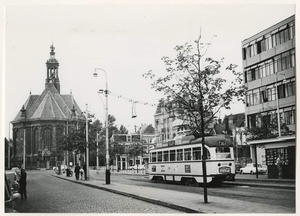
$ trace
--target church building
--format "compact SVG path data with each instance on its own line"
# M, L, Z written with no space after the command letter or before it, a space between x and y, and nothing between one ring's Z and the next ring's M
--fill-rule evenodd
M78 123L85 121L85 117L75 100L72 94L60 94L60 84L58 71L59 65L58 61L55 57L54 47L53 44L50 48L50 57L46 63L46 73L45 88L41 95L31 95L31 93L13 121L12 120L13 130L13 143L11 163L14 166L23 164L24 156L25 154L25 159L26 169L46 168L49 169L59 163L70 161L75 161L75 155L68 154L59 148L58 142L63 136L67 136L68 132L79 126Z

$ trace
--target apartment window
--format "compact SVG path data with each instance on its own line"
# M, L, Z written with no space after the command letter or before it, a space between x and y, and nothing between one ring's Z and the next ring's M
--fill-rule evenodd
M246 84L247 82L247 71L244 71L244 80Z
M271 37L272 43L272 47L276 47L276 35L274 34L273 33Z
M242 52L243 60L247 59L246 58L246 47L243 47Z
M258 39L257 40L256 46L257 48L257 54L260 54L262 52L263 48L262 49L263 43L263 39L262 41L263 37L262 37Z
M262 103L267 102L268 102L268 99L266 87L262 87L264 88L261 88L261 101Z
M295 110L288 110L290 111L286 111L282 114L284 114L284 122L288 125L295 124Z
M294 49L290 51L291 61L291 67L295 67L295 50Z
M253 105L259 104L260 103L260 99L259 90L258 88L256 89L254 89L252 95L253 93Z
M269 34L265 36L266 38L265 42L266 50L268 50L272 48L273 47L272 44L272 39L271 34Z
M277 57L274 57L275 64L274 65L274 72L276 73L280 71L281 71L281 63L280 59L281 61L280 56L275 56Z
M293 79L292 78L291 82L286 83L286 96L289 97L295 95L295 80Z
M267 86L267 96L269 101L273 101L276 100L276 88L272 86Z
M285 84L282 84L277 87L278 89L278 98L280 99L281 98L285 98Z
M291 68L291 57L290 52L286 52L282 54L282 70L284 70L290 68Z
M249 128L256 127L256 114L252 114L254 115L249 115L248 118L248 126Z
M270 125L271 117L270 115L266 115L262 116L262 123L261 121L262 127L268 127Z
M289 23L289 35L290 39L293 39L295 36L295 27L294 22L290 22L292 23Z

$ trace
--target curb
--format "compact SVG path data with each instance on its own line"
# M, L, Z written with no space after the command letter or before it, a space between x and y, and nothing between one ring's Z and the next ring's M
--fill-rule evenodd
M51 174L49 175L52 175L54 177L79 184L93 188L99 189L117 194L133 198L147 202L165 207L167 207L172 209L181 211L187 213L204 213L206 212L196 211L196 210L181 206L169 203L159 200L152 199L145 197L133 194L111 189L104 187L98 186L83 182L66 179L66 178Z
M228 185L232 185L243 186L256 187L275 188L288 189L295 190L295 186L291 185L292 186L286 185L272 184L268 184L252 183L246 183L230 182L224 182L221 184Z

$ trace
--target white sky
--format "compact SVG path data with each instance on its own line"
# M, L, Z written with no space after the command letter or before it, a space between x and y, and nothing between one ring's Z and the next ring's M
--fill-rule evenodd
M115 94L138 101L156 104L161 95L153 91L150 85L151 81L142 77L143 73L152 70L159 75L166 69L160 57L175 55L174 47L188 42L192 42L198 37L200 27L202 28L203 42L210 42L213 34L218 36L213 41L206 55L217 58L224 57L227 63L236 63L242 71L241 41L259 32L294 14L296 7L292 4L228 4L224 5L216 4L212 5L191 3L187 4L116 4L73 5L63 4L53 1L48 3L62 5L41 5L37 6L38 2L32 1L33 5L22 5L16 4L5 7L4 56L5 85L4 120L5 135L8 136L8 125L15 117L28 97L30 92L34 94L41 94L45 87L46 65L52 42L55 47L56 57L60 63L59 74L61 89L61 94L67 94L71 91L82 110L86 109L86 103L91 112L102 121L104 120L104 108L96 89L105 88L105 74L100 71L97 79L93 77L94 67L103 68L107 73L109 90ZM135 125L139 126L143 123L153 124L154 120L155 107L136 104L137 118L131 119L131 104L126 100L109 96L109 113L116 117L118 126L125 125L129 130L133 130ZM244 112L244 105L236 102L229 111L221 111L221 118L226 114Z

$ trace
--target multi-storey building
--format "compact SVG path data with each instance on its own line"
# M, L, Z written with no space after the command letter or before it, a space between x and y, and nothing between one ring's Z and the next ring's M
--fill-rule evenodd
M113 134L110 140L112 141L112 142L117 140L123 145L125 145L125 148L130 148L130 146L136 143L140 143L142 147L143 151L142 151L137 155L133 157L134 156L126 155L127 154L120 155L115 158L113 158L114 162L113 163L114 168L124 169L128 169L128 167L135 165L140 165L145 164L147 168L148 160L148 155L149 149L153 148L155 144L151 143L154 138L154 129L152 125L143 124L139 129L137 132L128 134Z
M296 111L295 96L296 92L295 85L295 70L296 66L295 49L295 15L284 20L246 39L242 43L243 66L244 74L244 79L247 89L245 112L246 127L250 128L256 126L260 121L258 117L271 120L273 118L281 123L278 125L286 125L290 131L295 131L295 127L296 121L295 117ZM295 133L287 133L280 126L276 138L247 142L252 146L252 153L254 161L257 161L257 146L262 147L265 152L269 178L278 176L276 161L279 155L284 160L283 175L287 178L295 178Z

